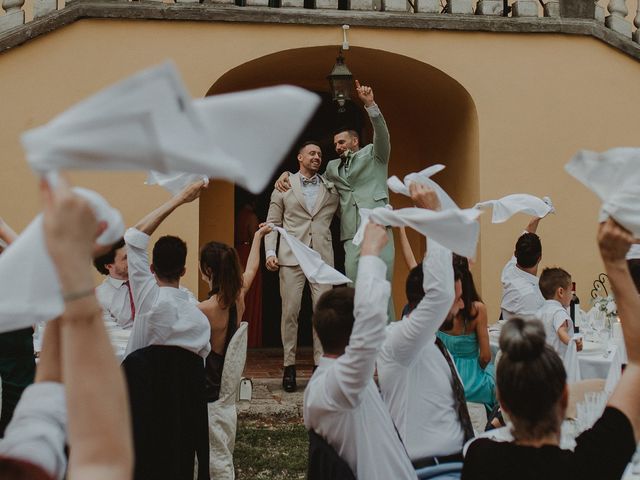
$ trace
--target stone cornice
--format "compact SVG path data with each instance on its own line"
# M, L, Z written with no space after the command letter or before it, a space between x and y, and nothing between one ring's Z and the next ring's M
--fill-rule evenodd
M387 28L464 31L475 32L541 33L553 33L592 36L640 61L640 45L593 20L585 19L550 18L519 18L491 16L381 12L371 11L321 10L257 7L242 7L214 4L167 4L152 2L127 2L96 0L77 0L67 4L65 8L51 13L40 19L34 20L0 35L0 52L13 48L32 39L80 19L174 20L189 21L322 25L348 25L376 28Z

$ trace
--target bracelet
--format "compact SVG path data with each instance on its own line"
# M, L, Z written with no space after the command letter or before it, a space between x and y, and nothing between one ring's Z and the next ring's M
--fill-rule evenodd
M94 287L89 289L73 292L65 293L62 295L64 303L70 302L89 296L94 295L95 291Z

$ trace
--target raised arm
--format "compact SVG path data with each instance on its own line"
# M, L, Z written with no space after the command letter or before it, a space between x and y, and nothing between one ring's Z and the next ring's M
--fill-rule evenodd
M370 223L366 228L358 268L358 281L355 288L353 328L345 352L336 361L335 367L327 371L326 384L327 394L335 404L344 409L353 408L359 405L361 393L372 379L378 350L384 339L384 330L387 318L387 305L391 290L390 284L386 279L386 264L378 257L388 240L384 227Z
M62 376L66 387L70 454L69 477L97 480L126 479L132 477L133 459L131 425L124 378L104 327L101 309L95 297L93 276L90 266L97 229L97 224L88 202L73 194L63 178L53 192L44 181L42 188L45 202L44 223L46 245L56 269L65 301L65 310L60 321L60 339L62 347Z
M434 241L427 239L427 253L423 261L423 287L425 295L415 309L403 320L390 331L383 347L382 355L392 357L394 361L404 365L410 364L427 342L434 338L435 334L447 316L453 304L455 293L455 288L451 252ZM417 207L439 210L440 206L437 194L428 187L413 182L410 186L410 193Z
M186 187L179 193L141 219L134 228L149 236L153 234L158 227L175 209L184 204L192 202L199 197L203 189L208 186L203 179Z
M406 233L406 228L403 226L398 228L398 232L400 239L400 243L403 256L408 269L411 270L418 265L414 255Z
M390 154L390 138L387 126L379 108L375 102L372 88L368 86L361 86L358 80L355 81L356 90L361 101L362 101L369 116L373 127L373 156L376 161L384 164L388 163Z
M268 224L263 223L258 230L254 233L252 243L245 270L243 274L243 282L241 291L241 295L244 297L250 288L258 270L260 261L260 246L262 238L272 230Z
M483 369L488 365L492 358L488 331L487 307L481 302L476 302L475 304L477 309L476 326L476 333L479 349L479 361L480 365Z
M626 415L632 424L637 442L640 438L640 389L640 297L637 292L628 268L625 256L634 240L632 234L619 225L614 220L610 219L599 226L598 241L606 272L609 278L618 309L623 331L625 346L627 351L628 363L617 386L609 400L609 405L618 409Z

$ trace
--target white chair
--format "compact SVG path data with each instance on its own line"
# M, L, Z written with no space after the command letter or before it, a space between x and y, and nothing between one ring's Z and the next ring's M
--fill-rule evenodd
M231 480L235 478L233 462L233 453L235 445L237 422L237 414L236 405L237 393L246 359L247 345L247 322L241 322L240 326L231 339L226 352L221 381L220 395L218 400L208 405L209 423L210 471L211 479L222 480Z

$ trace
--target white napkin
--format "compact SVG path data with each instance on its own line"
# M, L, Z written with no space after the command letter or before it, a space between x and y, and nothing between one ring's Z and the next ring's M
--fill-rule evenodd
M415 182L428 186L436 192L440 201L442 210L446 210L458 207L448 194L436 183L430 177L443 170L446 166L439 164L435 164L417 173L411 173L404 177L404 181L402 181L396 176L389 177L387 181L388 188L394 192L410 197L409 190L410 183Z
M308 280L313 283L323 284L340 285L350 283L350 279L323 261L320 254L302 243L296 238L288 234L284 228L271 225L273 229L279 232L282 238L288 243L302 270Z
M319 102L317 95L296 87L282 86L192 100L183 85L173 64L168 62L160 66L143 71L108 88L74 106L45 125L22 134L22 141L31 167L39 173L60 169L138 170L189 173L230 180L254 193L263 189L293 142L314 112Z
M27 327L43 321L51 320L64 312L64 305L58 277L46 247L43 228L43 217L40 213L0 256L0 288L3 293L0 297L0 333ZM73 191L89 200L98 220L107 222L107 228L95 242L102 245L112 244L124 234L124 225L120 213L109 205L104 198L92 191L76 187Z
M199 180L204 180L206 186L209 182L208 176L186 173L163 173L154 171L150 171L144 184L151 185L158 185L164 188L174 195L180 192L187 186Z
M599 196L603 203L600 214L600 221L605 221L607 217L611 217L634 234L639 239L640 235L640 148L615 148L602 153L598 153L584 150L577 153L565 167L566 171L577 179Z
M476 203L475 208L484 208L493 207L492 223L503 223L515 214L520 212L541 218L554 211L550 198L541 199L532 195L526 194L511 194L496 200L492 200Z
M579 363L579 359L577 349L577 345L575 339L578 337L574 337L574 338L570 340L565 353L563 360L563 362L567 376L567 383L571 384L577 382L581 380L581 375Z
M640 259L640 244L632 244L630 249L627 254L626 257L627 260L638 259Z
M474 257L479 235L479 224L476 220L482 211L478 209L452 209L437 211L414 207L394 210L382 207L372 209L360 209L361 223L352 241L356 246L361 244L367 223L371 221L384 226L408 226L437 242L455 253L467 257Z

